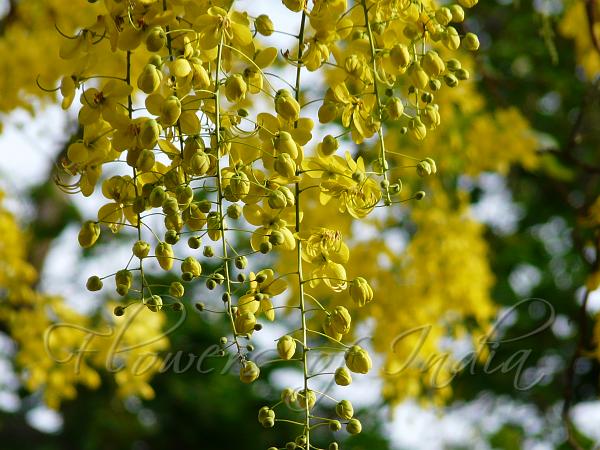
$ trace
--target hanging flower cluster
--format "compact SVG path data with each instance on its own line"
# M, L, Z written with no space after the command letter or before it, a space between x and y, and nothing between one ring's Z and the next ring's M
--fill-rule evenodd
M366 278L346 276L350 252L341 232L331 228L325 215L316 227L303 227L303 216L311 212L303 192L319 190L318 201L359 222L379 207L425 197L423 191L403 200L398 171L406 168L389 165L384 128L396 122L402 133L419 142L440 124L441 113L435 99L441 89L453 88L470 76L453 53L459 49L476 50L479 44L475 34L459 32L465 9L474 6L478 0L465 0L443 7L427 0L282 0L297 31L297 45L291 49L266 46L269 37L284 32L265 14L252 17L232 0L105 0L94 6L97 18L66 39L60 50L61 57L74 61L75 73L65 73L60 86L65 109L78 98L82 138L69 146L62 168L76 180L62 187L88 197L97 191L105 199L95 218L82 224L78 241L83 248L92 247L107 230L131 236L132 259L113 275L89 277L87 288L98 292L110 277L123 302L114 309L115 316L126 315L131 305L145 305L150 312L185 308L187 286L202 281L213 294L196 309L224 313L231 328L220 344L238 357L240 381L252 384L261 374L247 340L262 329L261 320L275 321L277 309L285 309L299 324L274 344L280 360L301 366L303 378L297 389L285 389L278 404L260 409L257 419L265 428L277 424L280 406L296 413L299 433L285 448L312 448L311 431L324 425L356 435L362 428L349 400L336 400L313 387L312 378L326 373L311 373L310 358L323 347L333 347L344 355L344 364L331 375L340 387L351 384L351 373L366 374L373 366L366 348L342 342L351 337L352 317L347 307L330 301L333 296L347 290L354 306L363 308L377 296ZM281 274L268 267L250 273L249 258L255 258L253 265L267 264L260 254L295 254L294 265ZM168 295L160 295L145 275L157 265L165 271L177 270L181 279L171 284ZM108 51L123 62L100 74L90 69ZM313 414L318 400L332 403L338 418L323 418ZM321 71L328 84L321 90L304 82L305 72ZM420 176L431 176L438 170L432 158L422 158L415 167ZM282 79L285 64L295 67L293 79ZM311 117L306 104L319 102L318 115ZM319 299L311 293L325 286L329 294ZM342 127L337 136L320 131ZM282 293L293 291L293 299L286 302ZM308 95L318 98L304 104ZM362 157L354 156L359 145Z

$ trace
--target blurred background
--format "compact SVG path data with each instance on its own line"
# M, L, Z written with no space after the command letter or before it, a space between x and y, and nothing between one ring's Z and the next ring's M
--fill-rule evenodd
M358 272L374 280L377 304L363 315L357 336L370 336L378 370L356 381L351 400L362 410L363 433L340 443L344 449L536 449L598 448L600 444L599 359L597 313L600 309L599 273L600 175L600 2L593 0L487 0L470 10L462 31L475 31L481 40L481 50L467 61L473 80L441 99L443 123L423 144L414 144L392 130L387 139L407 153L434 157L440 170L435 180L410 179L408 184L428 192L427 200L380 218L387 231L378 234L376 224L357 231L351 255ZM56 188L57 168L69 143L78 138L77 107L63 111L57 93L40 90L57 86L62 68L58 53L61 38L54 25L65 31L74 30L73 8L88 7L85 1L0 0L0 188L3 194L0 215L0 443L1 449L107 449L228 448L261 449L287 440L291 431L283 425L266 431L254 420L258 409L294 379L294 370L265 366L260 381L249 387L241 384L226 359L210 355L220 336L221 321L188 307L184 320L174 312L142 318L117 338L123 325L110 315L115 299L85 291L88 276L118 270L129 257L130 241L117 237L84 252L76 245L80 222L94 216L97 205ZM420 326L432 326L416 369L404 370L418 341L401 341L399 349L390 349L391 338ZM119 371L118 367L158 353L162 362L147 370ZM273 1L272 21L286 24L285 9ZM364 258L367 250L382 247L377 267ZM143 346L115 355L110 348L114 343ZM86 336L94 341L94 354L81 356ZM445 354L452 364L436 372L436 361ZM185 295L200 300L208 294L200 287ZM267 344L280 330L274 328L260 337ZM154 282L168 284L174 277L157 275Z

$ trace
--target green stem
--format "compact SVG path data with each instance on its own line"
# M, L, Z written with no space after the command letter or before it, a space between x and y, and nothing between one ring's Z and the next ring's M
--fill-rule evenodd
M308 345L308 337L306 315L303 275L302 248L302 241L297 238L296 243L297 251L298 285L300 302L299 306L301 313L302 347L303 382L305 395L308 395L309 386L308 353L310 349ZM300 233L300 214L301 210L300 203L300 196L301 190L299 182L295 182L295 232ZM298 47L297 60L301 61L303 54L304 35L306 19L306 12L303 10L298 38ZM304 432L306 439L306 449L310 449L310 411L308 403L306 401L304 427ZM298 64L296 72L295 89L295 97L296 101L300 102L300 85L302 64Z
M385 191L385 203L390 205L391 199L389 189L389 185L387 173L387 166L386 153L382 123L383 109L380 95L377 83L377 76L376 53L375 45L370 21L368 15L368 9L366 4L366 0L361 0L367 32L371 53L371 59L373 75L373 88L377 106L377 113L379 124L377 132L380 146L380 163L384 181L386 186Z
M223 36L222 33L218 47L217 59L215 71L215 88L214 92L215 108L215 140L216 144L217 172L216 180L218 196L217 210L219 215L220 225L223 260L223 267L226 287L226 291L229 295L229 299L227 302L227 313L233 333L233 337L237 350L238 355L241 357L242 353L235 326L232 308L231 297L231 282L229 268L229 261L227 249L227 242L225 236L225 230L223 206L223 198L221 156L221 134L220 130L221 126L220 93L219 73L221 69L223 42Z
M131 51L127 51L126 56L126 77L125 81L129 86L131 83ZM141 282L141 300L144 301L144 291L145 285L143 263L143 258L139 258L139 266ZM141 231L142 223L141 214L137 212L137 225L136 223L138 241L142 239L142 235ZM133 167L133 184L136 198L139 196L137 178L137 171L135 167ZM128 116L131 121L133 112L133 103L131 93L128 96Z

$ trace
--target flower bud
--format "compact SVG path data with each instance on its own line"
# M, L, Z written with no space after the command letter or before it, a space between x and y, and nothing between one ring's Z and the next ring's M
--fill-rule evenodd
M260 370L254 362L250 361L245 361L240 369L240 379L243 383L248 384L254 382L258 378L260 374Z
M179 99L175 96L168 96L165 100L161 106L160 111L160 118L161 122L165 125L170 126L175 124L179 118L181 114L181 103Z
M286 335L279 339L277 346L277 350L280 358L286 360L290 360L294 356L296 349L296 342L290 335Z
M282 153L278 156L277 156L274 162L274 168L277 173L283 177L287 178L291 178L295 176L296 172L296 163L288 153Z
M470 76L469 72L466 69L462 68L457 70L454 72L455 77L459 80L468 80Z
M179 298L183 297L183 296L185 292L184 286L179 282L175 281L170 284L169 290L169 294L174 297Z
M332 320L330 316L327 316L324 320L322 327L323 329L324 334L335 340L340 341L342 337L342 334L338 333L334 328L332 324Z
M198 151L191 157L188 165L190 174L194 176L202 176L206 174L210 168L210 160L208 155L203 151Z
M247 91L247 85L242 75L240 74L234 74L227 78L225 85L225 96L229 102L236 103L244 99L246 95Z
M455 4L450 6L449 9L452 15L452 22L457 23L462 23L464 20L465 16L464 9L459 5Z
M143 92L147 94L151 94L155 92L159 87L162 80L162 73L156 66L151 64L147 64L142 71L139 76L137 82L137 87Z
M340 430L341 428L341 423L337 420L331 420L329 423L329 428L332 432L336 432Z
M97 291L101 290L103 286L103 282L102 281L99 277L94 275L89 277L86 283L86 288L90 291Z
M234 263L237 269L242 270L246 268L247 264L247 258L244 256L237 256L234 261Z
M393 120L399 120L403 116L404 110L404 106L400 98L396 97L392 97L389 101L387 105L386 110L389 116Z
M149 52L157 52L165 46L167 42L166 34L162 27L152 27L148 32L145 43L146 47Z
M421 67L418 63L415 63L410 66L409 71L409 76L412 83L416 88L421 89L425 89L427 86L429 81L429 77L425 71Z
M453 74L446 74L448 75L444 75L444 81L446 85L450 87L454 87L458 85L458 81L457 77Z
M150 298L146 299L145 304L149 310L153 312L157 312L162 309L163 303L162 299L160 296L156 295L152 295Z
M341 367L337 369L336 370L334 376L335 383L340 386L347 386L351 384L352 382L352 378L350 373L345 367Z
M407 46L403 44L397 44L390 50L390 57L393 63L398 66L402 68L406 68L410 64L411 60L410 54Z
M299 12L304 8L306 0L282 0L282 3L290 10L294 12Z
M362 431L362 427L361 422L357 419L352 419L347 423L346 427L346 431L347 429L348 433L353 435L358 434Z
M171 216L175 215L179 213L179 204L176 198L168 196L164 200L162 207L163 213L167 216Z
M301 408L306 409L308 405L308 409L312 409L316 402L316 396L313 390L304 390L304 389L298 392L298 402Z
M173 265L174 258L174 254L171 245L165 242L161 242L157 244L155 252L156 257L159 264L162 269L167 271L171 269Z
M140 240L139 240L134 243L134 244L132 248L132 253L137 257L140 259L146 258L148 256L150 249L150 244L144 241Z
M268 15L262 14L256 18L254 23L255 25L256 31L260 34L264 36L270 36L274 30L274 26L271 20Z
M188 256L182 261L181 266L181 271L191 273L193 277L199 277L202 272L202 268L200 264L197 259L192 256Z
M233 204L228 206L227 211L227 216L235 220L239 219L242 215L242 210L240 206L236 204Z
M240 199L245 197L249 193L250 189L250 182L248 176L244 172L240 172L235 174L231 177L229 186L234 197Z
M269 206L273 209L281 209L287 207L287 201L286 197L284 193L278 190L270 191L267 202Z
M276 94L274 102L275 102L275 109L277 113L284 119L290 121L294 121L299 120L300 106L296 100L289 91L284 89L280 89Z
M247 334L253 331L256 324L256 319L255 315L251 312L247 312L239 315L235 318L235 329L238 334Z
M336 306L331 314L331 323L334 330L338 333L342 334L346 334L349 332L351 323L351 317L347 309L343 306Z
M425 177L430 175L431 173L431 167L428 161L421 161L417 164L416 168L417 174L421 177Z
M288 404L290 404L296 402L297 398L297 392L288 386L287 388L283 389L280 397L282 401Z
M147 172L151 171L154 167L155 161L155 156L152 151L147 149L140 150L140 152L135 164L135 166L139 171L143 172Z
M422 110L421 117L422 121L425 126L430 129L435 129L439 125L441 120L439 112L436 106L428 105Z
M442 42L447 49L454 51L458 49L460 45L460 37L457 30L451 26L446 29L446 32L442 38Z
M436 52L429 50L423 57L421 63L424 71L431 77L436 77L442 74L445 70L445 66L444 62Z
M139 146L146 149L151 149L155 147L157 143L158 139L160 135L160 127L158 123L155 119L149 119L142 122L140 126L140 130L137 138Z
M462 44L464 48L471 51L475 51L478 50L480 45L478 37L474 33L468 32L463 39Z
M453 17L451 12L449 8L445 7L442 7L435 12L435 17L438 22L441 26L446 26L451 22Z
M471 8L475 6L478 2L478 0L458 0L458 2L462 7L467 8Z
M330 135L326 135L323 140L319 145L319 149L325 156L329 156L333 154L339 147L339 142L334 136Z
M101 230L99 224L93 221L87 221L82 224L81 230L78 235L78 241L81 247L85 248L89 248L93 246L96 242L100 235Z
M353 418L354 412L353 406L349 400L343 400L339 402L338 402L335 409L336 409L336 414L341 418L345 420L349 420Z
M273 140L274 149L275 148L279 154L285 153L290 155L293 159L297 158L298 154L298 148L296 143L290 133L284 131L280 131Z
M408 132L410 136L414 139L418 140L422 140L426 137L427 129L419 117L415 117L408 122Z
M372 362L370 357L366 350L362 349L359 345L355 345L345 352L345 359L346 365L351 372L366 374L370 370L372 366Z
M373 300L373 290L365 279L361 277L357 277L350 283L349 290L350 296L357 306L362 307L368 303Z
M163 204L166 198L166 193L163 187L161 186L157 186L155 187L154 187L149 197L149 202L152 207L161 207Z
M260 253L264 254L268 254L272 249L272 244L269 242L261 242L259 246L259 249Z

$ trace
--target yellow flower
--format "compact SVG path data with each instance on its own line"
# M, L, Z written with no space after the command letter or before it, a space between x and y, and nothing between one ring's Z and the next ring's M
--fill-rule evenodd
M252 35L249 28L249 22L247 15L233 10L228 12L217 6L209 8L207 14L202 15L195 21L194 26L198 31L199 36L198 41L202 49L209 50L217 47L222 39L224 44L230 44L235 47L242 49L252 44Z
M89 125L97 121L101 116L108 122L115 127L127 121L127 110L125 106L127 97L132 91L133 87L120 80L109 80L101 90L94 88L86 89L80 96L81 107L78 118L81 125Z
M250 224L259 227L253 233L251 239L251 245L254 250L258 250L261 243L269 241L269 236L272 231L279 231L283 235L284 241L279 247L284 250L293 250L296 245L294 237L288 226L295 226L295 211L293 208L273 209L264 201L262 207L257 204L246 204L243 209L243 215Z
M238 306L239 312L251 312L255 314L262 312L268 320L273 321L275 317L275 312L272 302L272 297L279 295L287 289L287 284L285 280L281 278L275 279L273 269L264 269L255 274L250 271L249 278L249 288L245 295L239 298Z

